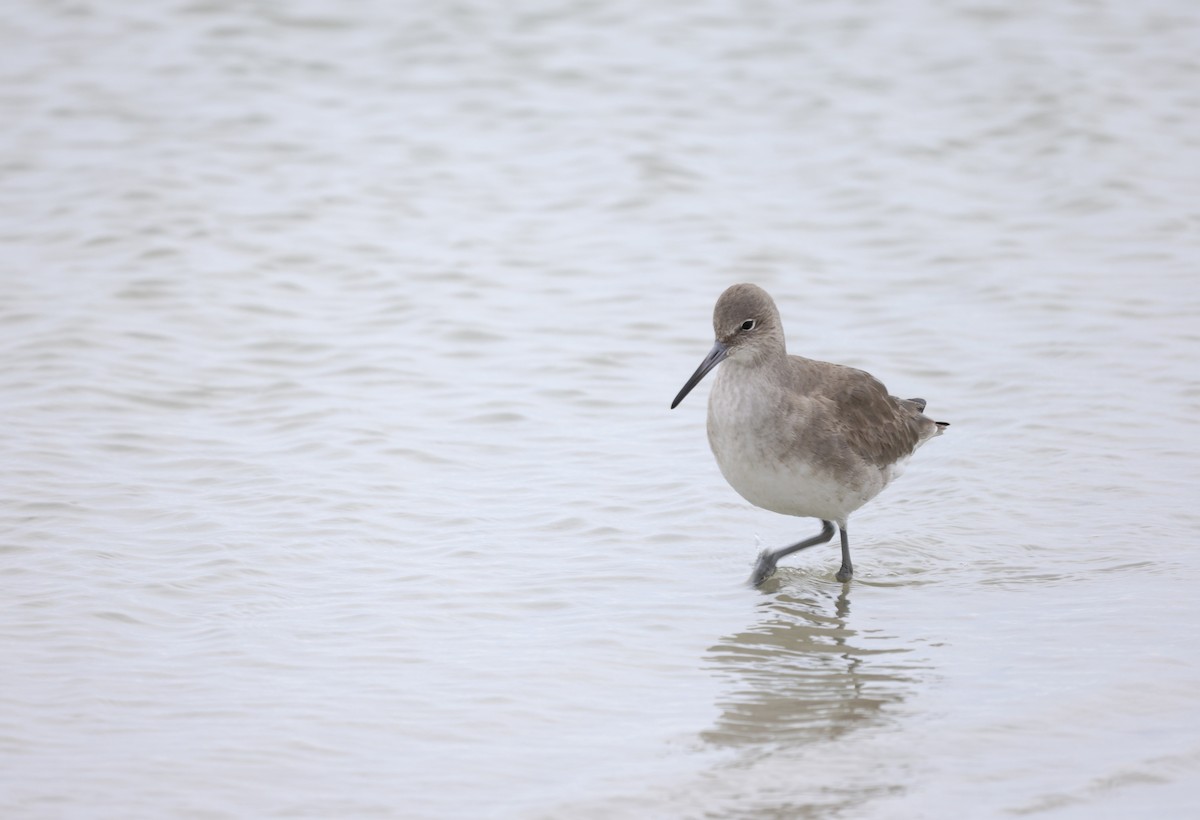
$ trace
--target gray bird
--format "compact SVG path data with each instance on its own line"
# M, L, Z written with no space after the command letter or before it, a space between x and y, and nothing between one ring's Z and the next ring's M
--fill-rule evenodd
M745 499L756 506L781 514L822 519L821 533L791 546L761 551L749 583L757 586L772 575L780 558L833 539L835 523L840 531L842 562L836 578L844 583L853 576L847 529L847 517L881 492L901 471L915 450L949 425L924 416L925 399L896 399L875 377L858 369L787 354L780 314L770 294L754 284L739 284L729 287L717 300L713 318L716 343L670 405L673 410L708 372L724 361L709 395L707 429L710 446L725 480Z

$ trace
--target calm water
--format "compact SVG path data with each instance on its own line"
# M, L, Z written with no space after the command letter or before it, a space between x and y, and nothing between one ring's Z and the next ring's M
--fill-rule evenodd
M1200 813L1200 466L1200 208L1200 10L1186 2L1041 4L677 2L242 4L225 1L100 3L11 3L0 26L0 248L0 491L0 815L17 818L400 817L404 818L1185 817ZM675 412L666 405L711 345L710 306L728 283L761 283L778 299L793 352L865 367L954 426L920 452L901 481L854 518L855 582L836 584L837 547L797 554L762 591L743 586L758 549L814 534L817 524L754 510L725 486L705 445L703 386Z

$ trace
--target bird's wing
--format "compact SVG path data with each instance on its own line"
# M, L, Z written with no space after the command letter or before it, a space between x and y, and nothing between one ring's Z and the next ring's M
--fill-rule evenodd
M820 362L805 362L812 385L809 395L818 397L825 410L825 420L854 455L878 466L891 464L910 455L922 440L923 427L932 423L921 414L921 407L911 400L902 400L890 395L884 385L877 379L864 371L845 366Z

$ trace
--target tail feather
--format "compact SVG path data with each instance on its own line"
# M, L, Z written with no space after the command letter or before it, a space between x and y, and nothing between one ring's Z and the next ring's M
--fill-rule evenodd
M926 400L922 398L910 398L903 401L906 403L915 407L918 412L924 412L927 404ZM946 427L950 426L949 422L935 421L936 429L932 435L940 435Z

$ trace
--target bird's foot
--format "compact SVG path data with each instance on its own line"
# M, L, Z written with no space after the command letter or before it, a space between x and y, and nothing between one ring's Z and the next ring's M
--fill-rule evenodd
M763 550L759 555L754 569L749 579L749 584L754 587L757 587L774 574L776 570L776 558L767 550Z
M853 576L853 568L849 566L843 565L839 570L835 576L838 581L844 583L848 582Z

